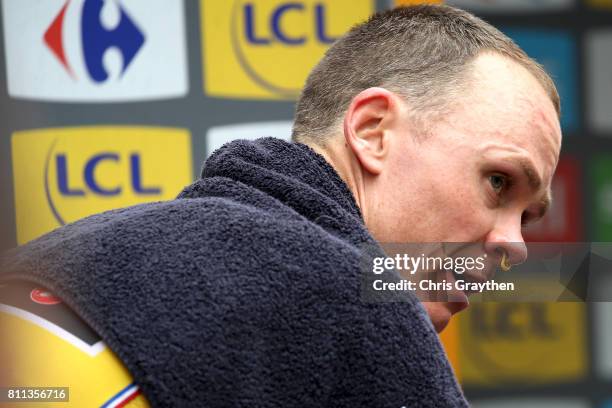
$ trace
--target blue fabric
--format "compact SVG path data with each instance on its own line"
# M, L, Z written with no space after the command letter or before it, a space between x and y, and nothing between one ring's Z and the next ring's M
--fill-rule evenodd
M332 167L309 147L270 138L233 142L216 151L205 163L201 179L185 189L176 200L136 206L95 215L56 230L14 251L2 267L3 278L29 279L44 285L64 299L106 342L122 360L153 406L252 407L463 407L467 405L434 330L421 304L414 300L402 303L365 303L360 296L359 245L375 243L365 228L354 198Z

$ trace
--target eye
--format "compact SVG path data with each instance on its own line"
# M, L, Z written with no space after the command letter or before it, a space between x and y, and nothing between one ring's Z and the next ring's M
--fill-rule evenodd
M495 173L489 176L489 181L492 187L496 194L501 194L508 186L508 177L504 175Z

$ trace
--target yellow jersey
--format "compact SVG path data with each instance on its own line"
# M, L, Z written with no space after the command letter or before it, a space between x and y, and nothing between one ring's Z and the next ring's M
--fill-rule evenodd
M0 407L10 407L23 408L27 406L46 407L65 407L143 408L149 405L127 370L118 358L105 344L98 334L93 330L72 310L46 289L33 283L22 281L0 282L0 388L27 387L69 387L68 402L38 402L29 404L22 402L0 402Z

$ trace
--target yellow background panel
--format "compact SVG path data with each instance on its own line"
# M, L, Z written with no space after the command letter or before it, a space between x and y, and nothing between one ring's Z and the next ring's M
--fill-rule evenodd
M242 0L231 1L201 0L202 51L204 76L204 92L212 96L245 99L272 99L291 100L297 97L310 71L321 58L329 46L327 42L320 41L317 32L317 21L323 20L322 30L327 38L338 38L355 24L366 19L374 10L374 2L370 0L303 0L293 4L300 8L288 9L279 14L278 25L281 34L291 39L304 38L304 43L293 46L279 40L271 27L272 16L287 2L276 0L257 2ZM247 35L247 21L253 21L251 32L254 38L267 43L260 44L249 42ZM246 18L251 13L251 19ZM318 14L324 18L318 19Z
M472 304L470 309L459 316L460 339L458 355L462 384L493 385L515 383L548 383L577 380L585 376L587 370L585 312L585 304L576 302L556 303L486 303Z
M33 130L13 133L12 146L17 235L17 240L20 245L60 226L61 222L69 223L89 215L112 209L153 201L172 199L192 180L191 142L189 132L182 129L146 127L82 127ZM96 184L107 190L121 188L119 195L101 195L89 188L84 175L84 170L94 157L102 154L116 155L117 159L98 161L96 166L91 166ZM69 191L82 191L80 196L62 194L60 190L60 168L66 170ZM146 188L158 188L160 193L139 194L133 187L132 178L135 172L140 176L140 185ZM64 157L63 165L58 161L60 156ZM132 159L135 155L138 160L137 166Z

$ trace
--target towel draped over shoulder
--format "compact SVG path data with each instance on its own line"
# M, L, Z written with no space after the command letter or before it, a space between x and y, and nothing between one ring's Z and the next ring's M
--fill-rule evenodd
M367 303L360 297L360 245L376 243L366 229L352 193L324 158L305 145L266 138L255 141L235 141L220 148L205 162L201 178L183 190L176 200L145 204L95 215L67 225L10 252L0 270L0 280L16 278L38 282L57 294L93 328L124 363L152 406L253 407L462 407L467 406L439 340L419 300L397 303Z

